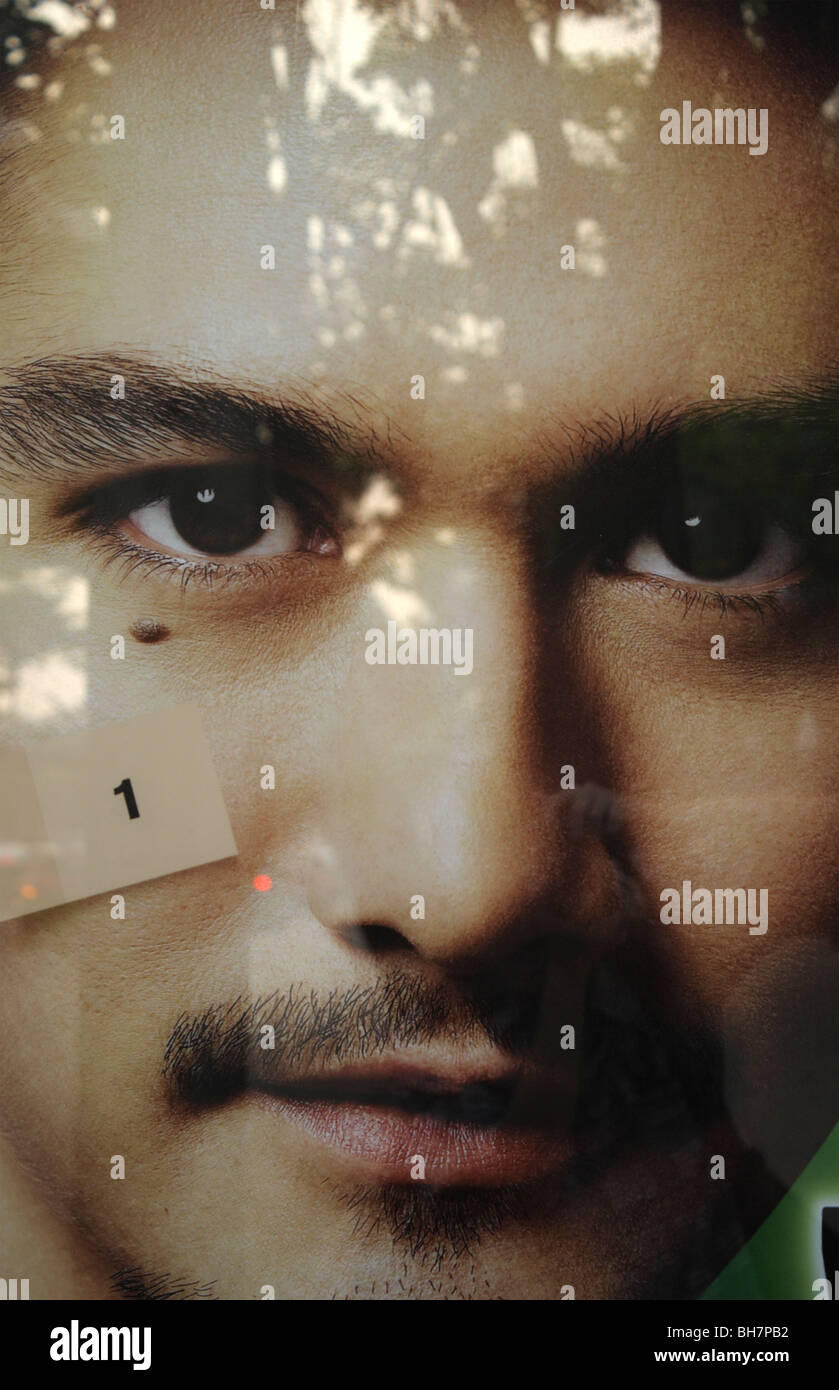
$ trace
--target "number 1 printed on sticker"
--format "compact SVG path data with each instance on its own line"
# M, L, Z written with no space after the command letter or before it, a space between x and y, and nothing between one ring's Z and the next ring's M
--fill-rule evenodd
M124 795L127 808L130 819L134 819L139 818L140 814L130 779L126 777L114 790L114 795Z

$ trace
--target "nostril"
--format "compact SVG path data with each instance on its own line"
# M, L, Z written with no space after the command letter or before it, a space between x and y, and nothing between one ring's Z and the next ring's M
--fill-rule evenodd
M413 949L408 940L396 929L377 923L354 923L342 929L342 935L345 941L358 950L379 955L388 954L398 951L409 951Z

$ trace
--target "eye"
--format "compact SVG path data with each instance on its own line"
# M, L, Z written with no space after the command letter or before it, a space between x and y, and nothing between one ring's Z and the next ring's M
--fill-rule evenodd
M713 488L710 484L693 484L688 487L670 489L659 504L654 524L627 547L621 566L626 570L684 583L765 587L794 574L806 557L807 546L768 517L754 502Z
M303 495L301 488L282 487L266 468L230 467L172 469L149 478L141 477L116 486L108 497L100 500L98 511L106 513L113 529L128 540L162 554L191 559L250 560L303 551L327 554L336 553L338 546L319 516L311 497Z

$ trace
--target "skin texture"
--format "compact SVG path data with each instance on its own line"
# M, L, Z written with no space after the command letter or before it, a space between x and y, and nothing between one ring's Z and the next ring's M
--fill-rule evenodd
M330 67L317 120L303 88L318 41L317 8L215 5L132 0L95 39L111 70L93 71L83 37L35 67L43 86L8 99L15 118L39 129L6 164L15 195L3 213L17 250L1 276L4 366L69 353L140 357L275 397L338 411L387 482L393 514L356 526L353 562L327 554L281 563L260 583L208 586L111 564L59 514L76 489L26 479L32 519L28 546L2 549L4 666L57 650L86 671L86 699L33 722L6 701L0 733L11 746L197 699L240 855L127 889L125 922L110 921L108 894L0 925L0 1202L3 1266L30 1278L32 1298L109 1297L114 1270L143 1267L227 1298L256 1298L267 1283L283 1298L479 1297L617 1297L700 1294L835 1124L837 649L832 616L694 605L656 585L579 568L552 586L536 573L525 519L529 502L556 476L571 490L583 464L578 431L708 401L712 374L723 373L729 401L825 373L837 358L836 144L819 111L825 76L715 23L666 15L662 57L646 77L636 61L584 71L538 60L523 16L504 4L466 7L418 40L387 6L366 67ZM357 1177L283 1121L243 1099L187 1116L172 1108L160 1071L175 1019L241 996L372 986L398 972L456 1002L475 978L521 980L539 962L543 1012L533 1049L556 1061L554 1024L576 1019L593 963L620 946L627 974L643 976L646 1007L671 1039L708 1039L726 1106L676 1139L617 1138L608 1164L551 1181L470 1241L401 1244L375 1190L357 1198ZM392 619L475 631L474 673L367 665L363 633ZM770 110L769 149L664 147L658 112L686 100ZM661 926L659 892L688 878L696 885L769 888L770 930ZM371 95L375 73L393 75L412 114L434 89L424 142L380 128ZM492 153L517 131L531 134L539 173L506 186ZM87 625L72 633L59 597L79 577L88 585ZM575 160L569 120L604 133L598 165ZM154 620L169 638L128 641L125 662L110 661L110 637ZM115 112L126 116L125 141L95 138ZM270 45L286 46L290 82L275 81ZM737 1185L747 1191L733 1227L719 1214ZM52 592L25 588L25 575L53 567ZM728 1189L708 1179L711 1154L728 1159ZM475 1037L455 1031L438 1048L456 1058ZM423 188L445 200L429 230ZM277 767L277 791L260 789L259 768ZM619 820L620 854L609 853L608 815ZM560 768L575 766L576 792L560 790ZM709 659L714 634L726 636L726 661ZM126 1156L126 1181L110 1179L113 1154ZM577 246L577 269L560 268L564 244ZM560 1062L573 1098L577 1058ZM259 268L264 245L276 247L276 269ZM425 895L426 918L410 918L413 894ZM61 96L48 102L43 85L61 76ZM271 875L271 892L253 892L254 875Z

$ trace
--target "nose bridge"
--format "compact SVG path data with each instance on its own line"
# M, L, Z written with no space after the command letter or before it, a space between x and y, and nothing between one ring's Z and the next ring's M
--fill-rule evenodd
M547 824L555 807L539 752L535 617L523 568L516 558L454 546L442 556L437 546L430 555L413 554L401 584L374 580L367 595L357 654L352 658L339 726L340 756L330 760L329 791L323 802L332 887L340 899L340 914L393 925L428 945L437 929L452 940L479 937L529 896L539 896L549 867ZM410 915L417 896L425 899L425 918ZM323 901L320 909L334 914L336 904ZM423 642L423 630L439 635Z

